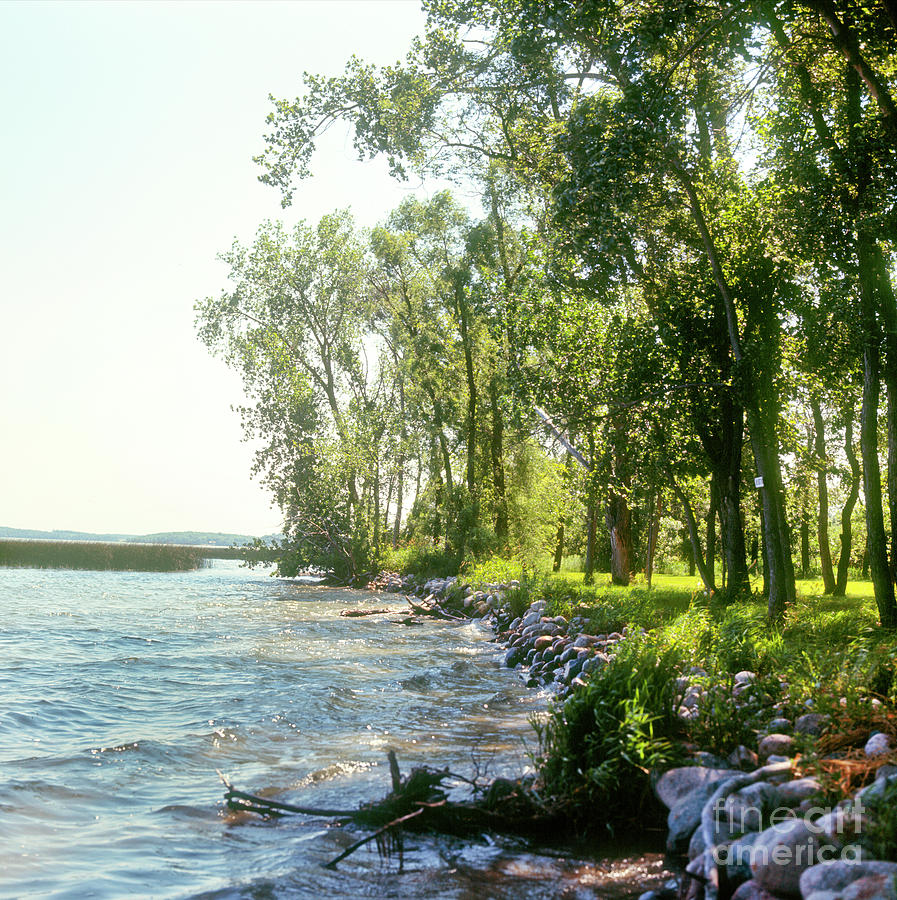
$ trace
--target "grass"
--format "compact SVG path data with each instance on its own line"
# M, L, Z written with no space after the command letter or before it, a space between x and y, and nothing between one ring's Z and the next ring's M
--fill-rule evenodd
M651 589L639 581L628 587L611 586L609 576L598 576L596 584L584 585L581 573L563 572L544 577L535 593L548 600L546 614L583 615L591 633L621 631L624 625L642 626L649 634L623 661L636 680L610 665L596 673L587 687L576 692L540 725L543 742L540 770L547 786L570 798L591 796L594 788L612 794L614 777L624 786L642 784L638 772L672 756L669 740L677 735L669 719L669 698L654 681L655 670L681 675L698 666L707 673L694 679L705 689L695 719L679 723L680 738L723 757L742 744L756 748L758 736L775 716L794 718L809 711L828 713L839 732L848 732L854 726L866 727L876 713L870 701L876 697L890 713L897 704L897 635L880 629L871 582L850 581L844 598L825 597L820 579L801 580L797 586L798 597L778 626L768 624L761 580L756 580L753 596L730 602L706 595L698 579L679 575L656 575ZM733 703L734 675L746 669L756 674L754 683ZM813 759L810 740L801 748L807 760Z

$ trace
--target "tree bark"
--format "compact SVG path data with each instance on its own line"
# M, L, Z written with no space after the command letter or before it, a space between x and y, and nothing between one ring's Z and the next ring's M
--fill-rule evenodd
M845 427L844 450L851 469L850 489L841 514L841 543L836 582L833 596L845 597L852 542L852 515L858 498L861 475L860 467L853 444L853 424L854 412L853 403L849 403L844 410Z
M863 395L861 415L861 450L863 462L863 481L865 500L868 562L881 624L885 628L897 628L897 606L888 561L882 504L881 476L878 455L878 422L880 363L880 341L875 313L874 283L870 266L869 248L861 234L859 239L860 285L863 301L864 323L863 372Z
M503 546L507 542L508 534L508 516L504 464L503 440L504 424L499 403L498 376L494 374L490 381L490 403L492 423L490 446L495 508L494 524L496 536Z
M835 583L829 539L829 503L827 481L826 448L825 441L824 422L818 397L813 396L810 401L814 424L814 447L816 460L818 501L817 535L818 539L821 571L825 594L830 594L834 591Z
M710 483L710 502L706 520L706 537L705 541L706 551L706 566L715 584L716 535L715 525L719 500L719 492L715 476L711 476Z
M613 584L624 586L630 584L632 554L631 515L626 499L613 491L609 497L605 511L605 523L609 533L611 556L611 579Z

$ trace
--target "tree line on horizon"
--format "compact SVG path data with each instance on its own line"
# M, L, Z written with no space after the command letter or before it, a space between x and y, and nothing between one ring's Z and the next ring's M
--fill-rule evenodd
M749 558L761 557L769 616L780 618L815 550L826 592L843 595L860 533L882 625L897 627L897 306L894 290L897 9L889 0L865 5L849 0L720 3L535 0L429 0L427 27L402 62L379 69L353 57L340 77L307 74L298 100L275 100L259 164L288 205L296 180L310 174L316 138L335 123L348 123L361 156L384 155L396 177L439 174L479 193L482 213L475 215L446 193L403 202L380 226L362 233L345 211L290 229L268 222L247 247L237 243L223 257L231 269L231 289L197 304L200 338L242 372L250 403L241 411L247 433L263 439L255 466L285 512L283 571L316 564L352 576L368 571L386 545L438 546L457 563L496 551L531 556L582 546L587 577L605 560L615 583L627 583L636 564L650 569L664 521L679 520L705 587L735 596L748 592ZM838 559L829 532L833 518L841 521Z

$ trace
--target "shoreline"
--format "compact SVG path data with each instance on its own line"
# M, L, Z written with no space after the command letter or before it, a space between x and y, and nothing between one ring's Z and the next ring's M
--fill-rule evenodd
M830 731L831 718L810 710L792 720L782 716L770 701L767 724L757 733L757 748L740 745L725 759L690 745L686 764L650 773L654 794L668 814L649 824L666 831L665 874L676 873L662 885L642 883L641 900L730 900L838 900L863 900L880 897L897 900L897 863L875 857L863 835L897 792L897 766L887 761L893 758L892 738L881 732L870 732L861 753L872 782L857 790L844 790L822 802L825 787L818 773L809 773L799 751ZM382 572L366 586L372 591L405 594L414 614L487 623L493 629L494 642L505 649L504 665L518 670L526 687L555 687L553 701L564 701L610 662L618 645L646 630L626 627L610 634L585 634L585 617L546 616L547 600L536 599L520 610L517 582L494 583L475 588L454 577L422 581L414 577ZM707 672L695 666L676 679L677 714L684 722L696 717L707 692ZM745 671L735 674L728 701L738 708L761 690L755 672ZM836 750L821 760L835 766L846 755Z

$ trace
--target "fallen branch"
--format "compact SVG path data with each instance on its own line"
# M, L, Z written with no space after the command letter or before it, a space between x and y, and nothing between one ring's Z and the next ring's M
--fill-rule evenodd
M378 830L354 843L331 861L321 865L325 868L335 868L338 863L350 855L362 846L381 837L387 832L414 818L423 814L426 808L422 806L413 812L392 821L383 826Z

